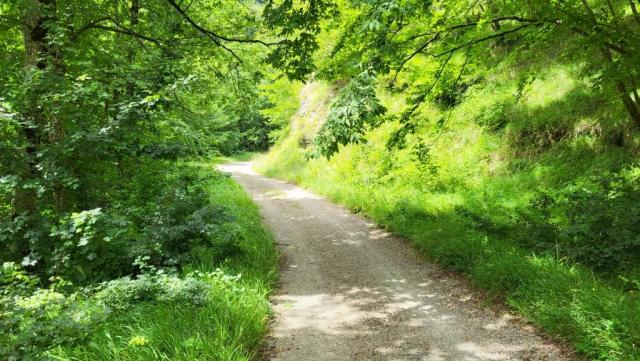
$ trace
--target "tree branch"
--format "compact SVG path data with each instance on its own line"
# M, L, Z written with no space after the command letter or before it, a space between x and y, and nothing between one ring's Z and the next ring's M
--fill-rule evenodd
M440 35L440 33L436 33L435 35L412 53L404 59L396 70L396 73L391 83L393 84L396 82L398 75L403 69L407 62L420 53L429 45L438 39Z
M525 18L518 16L507 16L495 18L490 20L486 21L487 24L494 23L499 23L505 21L515 21L521 23L535 24L538 23L551 23L556 25L560 25L559 20L555 19L548 20L532 19ZM477 22L472 22L461 24L454 25L441 30L428 32L415 35L408 38L405 42L408 42L416 39L420 37L442 33L448 31L457 30L476 26L480 24L478 20Z
M100 23L105 21L112 20L112 18L110 17L103 17L98 19L97 19L90 22L81 27L77 30L72 33L69 37L70 41L75 41L80 35L89 30L93 28Z
M407 111L402 114L402 119L406 121L417 109L424 101L426 98L433 90L439 81L446 67L452 58L453 56L453 52L450 52L449 55L445 61L440 67L433 82L427 90L419 95L414 102L413 106Z
M133 31L129 29L120 26L118 27L113 27L101 25L96 24L92 26L92 28L104 30L131 36L135 38L141 39L155 44L160 47L164 47L161 41L144 35Z
M112 17L104 17L92 21L88 23L81 27L70 35L69 40L73 42L81 35L87 31L93 29L98 29L112 32L116 33L130 36L139 40L143 40L152 43L161 48L165 48L162 40L157 39L141 34L123 26L115 21ZM100 24L107 21L112 23L116 26L114 27Z
M457 46L443 52L442 52L432 56L436 57L440 57L444 55L452 53L463 48L496 38L500 37L517 32L523 29L536 24L525 24L510 30L490 35L485 37L479 38ZM540 23L536 25L541 25Z
M281 42L274 42L272 43L263 41L258 39L236 38L229 37L218 34L201 26L197 23L173 0L165 0L190 24L190 25L213 41L214 43L228 52L239 61L242 62L242 60L234 51L223 44L222 41L231 42L260 44L268 47L270 46L279 44Z

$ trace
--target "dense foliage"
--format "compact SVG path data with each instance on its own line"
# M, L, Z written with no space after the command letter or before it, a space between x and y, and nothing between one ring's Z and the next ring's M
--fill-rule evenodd
M339 151L339 145L364 142L364 133L386 122L399 122L385 143L390 151L409 146L415 165L429 176L437 173L431 141L425 140L424 129L433 128L435 133L447 133L450 114L479 92L495 84L490 77L511 70L512 93L492 103L490 92L485 93L487 105L468 118L486 131L505 136L517 157L548 150L554 144L575 134L572 124L562 124L560 114L543 114L556 120L541 123L512 121L526 115L514 113L524 108L523 101L536 81L543 81L545 72L553 63L571 67L570 82L580 81L563 99L572 106L580 107L577 114L588 117L594 116L603 143L637 151L637 129L640 125L640 98L638 94L640 55L638 32L640 25L636 2L586 1L541 2L513 1L502 3L470 1L374 1L340 3L338 14L327 18L323 45L329 50L317 56L318 72L322 78L338 83L348 81L333 101L326 121L315 137L317 152L329 157ZM531 203L534 212L524 212L518 224L534 227L537 238L523 242L535 248L557 252L598 269L618 269L632 266L640 255L637 240L638 231L632 208L638 192L633 186L634 179L617 175L620 169L609 169L610 173L593 178L581 178L561 189L541 192ZM400 109L386 115L375 90L376 80L387 95L397 97L408 92Z
M0 287L0 358L13 360L46 359L143 359L153 355L170 359L190 359L201 351L219 359L248 359L254 354L265 326L266 300L274 259L269 237L262 228L255 229L257 214L228 179L189 163L195 158L267 149L271 141L268 135L279 127L261 112L268 106L268 98L259 94L257 85L272 82L267 66L268 54L278 48L277 40L262 27L261 5L249 2L146 0L114 1L38 0L11 0L0 2L0 241L1 282ZM169 311L169 307L184 307L183 321L194 323L193 332L181 334L151 315ZM203 337L202 343L186 349L165 347L172 342L178 344L191 337ZM154 337L142 334L128 344L127 336L136 329L162 332ZM215 331L199 318L205 316L219 323ZM214 193L224 194L238 204L229 204ZM234 217L238 209L251 215ZM234 273L250 274L240 279ZM110 339L112 334L126 341Z
M366 130L375 125L379 116L385 113L385 109L376 98L374 76L368 71L364 71L353 79L341 92L336 98L331 106L331 110L316 139L319 151L323 155L328 157L337 152L339 145L363 142L363 136Z
M80 254L69 257L68 266L75 265L76 270L56 269L56 276L44 280L33 273L31 267L24 267L12 262L5 262L0 270L0 357L10 360L61 359L143 359L151 357L162 357L179 360L191 360L203 354L222 360L248 360L255 354L265 329L268 313L267 292L273 280L276 256L272 246L272 236L262 228L256 208L238 186L225 176L207 176L195 168L187 168L182 173L198 178L198 185L194 191L200 198L169 198L170 203L149 209L149 232L139 242L125 238L115 243L120 247L97 249L100 258L89 264ZM92 215L75 215L73 219L84 218L84 224L95 215L105 219L107 215L89 211ZM111 232L112 237L121 237L123 233ZM89 282L98 279L106 280L102 282ZM166 205L167 212L159 210Z
M375 0L355 2L333 20L330 27L338 30L332 43L329 58L324 59L320 72L331 80L355 77L358 67L367 66L382 74L388 74L387 85L391 90L408 91L412 94L408 99L409 107L400 115L404 125L397 133L401 136L414 131L416 120L411 118L419 106L429 98L444 108L456 105L469 87L482 79L480 69L495 66L497 58L534 58L541 52L549 52L557 59L581 64L582 75L590 79L592 88L615 94L636 126L640 126L640 98L638 94L640 54L638 32L640 20L635 1L595 1L579 0L551 2L510 1L501 3L490 1L398 1ZM538 67L531 65L518 70L523 85L535 78Z
M254 26L257 10L239 3L221 7L209 2L192 3L187 11L172 1L88 2L87 1L6 1L2 6L1 70L2 136L0 199L1 240L7 251L2 253L2 260L19 262L43 276L56 275L82 282L130 273L132 260L139 256L149 256L156 263L176 262L175 256L203 238L201 228L219 217L218 211L207 207L202 192L189 186L198 180L166 172L177 158L266 148L269 144L267 120L260 112L266 101L257 94L255 86L263 78L259 65L266 52L263 45L252 45L252 37L260 31ZM232 35L219 35L207 29L222 26ZM251 42L247 47L234 49L229 44Z

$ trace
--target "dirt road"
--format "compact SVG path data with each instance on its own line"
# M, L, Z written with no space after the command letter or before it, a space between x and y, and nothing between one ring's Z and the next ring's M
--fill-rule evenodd
M272 360L300 361L385 360L570 360L557 347L537 336L531 328L505 314L499 314L478 306L478 298L459 277L453 276L425 259L405 241L389 234L363 218L291 184L261 176L252 171L250 163L233 163L219 167L228 172L246 189L261 208L265 221L274 231L283 260L279 289L272 298L275 314L265 358Z

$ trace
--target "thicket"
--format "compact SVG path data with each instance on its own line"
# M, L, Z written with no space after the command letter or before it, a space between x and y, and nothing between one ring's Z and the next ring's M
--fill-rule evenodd
M74 227L83 229L67 239L68 261L59 268L55 262L45 263L53 268L47 276L37 274L29 265L22 266L14 262L4 262L0 272L1 358L11 360L54 359L86 359L109 360L163 357L179 360L213 358L223 360L248 360L254 356L264 334L269 312L267 296L275 275L276 256L270 233L263 228L256 208L240 188L229 178L213 171L209 166L183 165L179 171L169 175L179 178L197 178L196 186L183 187L177 182L170 183L172 194L161 199L148 198L149 208L137 210L147 228L136 231L121 223L120 233L114 232L109 224L103 229L99 218L111 215L90 211L91 216L76 214ZM99 259L86 259L85 246L97 253ZM113 240L98 238L100 234L108 234Z

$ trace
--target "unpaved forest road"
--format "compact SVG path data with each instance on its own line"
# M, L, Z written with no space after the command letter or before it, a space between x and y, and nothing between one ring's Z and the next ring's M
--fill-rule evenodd
M279 287L272 299L275 315L265 355L270 360L304 361L377 360L570 360L556 347L539 337L525 325L477 306L477 298L460 279L448 274L422 257L410 245L346 210L291 184L261 176L252 171L250 163L233 163L218 167L223 171L230 173L251 195L259 205L266 222L274 231L283 260Z

